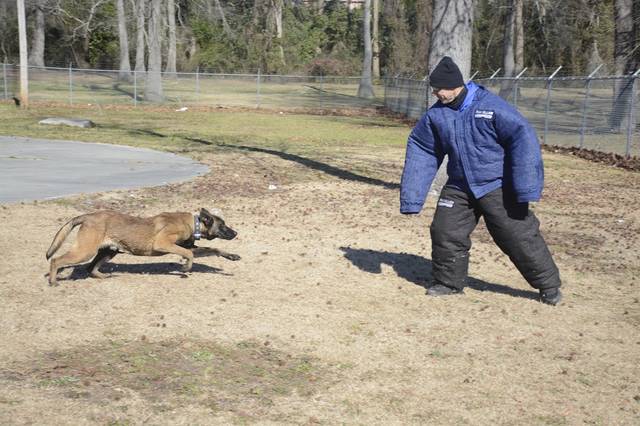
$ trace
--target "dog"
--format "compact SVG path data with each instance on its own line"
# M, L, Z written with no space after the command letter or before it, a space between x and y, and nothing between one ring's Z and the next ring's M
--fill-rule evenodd
M209 240L220 238L231 241L238 233L226 225L223 219L202 208L198 214L183 212L162 213L148 218L142 218L107 210L82 215L72 218L58 230L45 257L50 260L49 281L50 286L57 286L57 272L64 267L84 263L93 259L87 268L90 275L96 278L107 277L99 271L100 267L119 253L127 253L140 256L159 256L167 254L176 254L185 258L185 263L181 270L186 273L192 269L194 255L192 249L199 249L195 245L195 241L201 238ZM71 232L76 226L80 226L75 243L67 253L51 259ZM230 260L240 260L240 256L213 249L217 254Z

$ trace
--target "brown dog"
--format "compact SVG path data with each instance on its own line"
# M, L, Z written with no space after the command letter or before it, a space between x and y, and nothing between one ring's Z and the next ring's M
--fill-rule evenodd
M217 238L230 240L236 237L237 233L226 225L223 219L202 208L198 215L184 212L164 213L148 218L136 217L112 211L101 211L75 217L62 226L55 236L46 254L47 261L58 250L74 227L80 225L75 243L67 253L51 260L49 276L50 285L57 285L56 277L59 269L71 265L83 263L93 259L88 268L90 275L99 279L106 276L98 271L100 267L119 253L126 253L143 256L158 256L172 253L182 256L186 261L181 271L186 272L191 270L194 256L191 248L196 248L194 242L201 237L210 240ZM239 260L239 256L215 250L218 254L231 260Z

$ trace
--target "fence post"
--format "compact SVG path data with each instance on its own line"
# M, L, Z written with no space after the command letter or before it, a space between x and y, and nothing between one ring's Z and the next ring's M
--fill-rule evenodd
M7 83L6 66L6 62L3 61L3 82L4 94L4 98L5 100L8 99Z
M582 120L580 132L580 137L579 148L583 150L584 144L584 136L586 128L586 115L591 85L591 81L593 77L603 65L602 63L591 72L587 78L587 85L585 94L585 98L583 103L582 116Z
M425 113L428 108L428 100L429 92L428 79L428 75L424 75L426 76L421 80L421 84L420 89L424 88L425 91L424 96L424 103L420 103L420 116L421 116Z
M634 119L635 107L635 91L636 81L640 72L639 68L630 78L632 79L631 84L631 95L629 112L627 132L626 157L628 158L630 157L631 147L633 136L633 131L635 127Z
M526 72L527 68L526 66L515 78L514 89L514 105L517 109L518 97L519 79L520 79L522 75Z
M324 82L324 70L323 72L320 76L320 93L321 97L320 98L321 102L320 107L321 110L324 110L325 105L325 101Z
M72 69L72 65L73 64L69 63L69 67L68 71L69 77L69 101L70 105L73 105L73 82Z
M260 92L261 74L261 70L259 67L257 75L257 90L256 105L256 109L259 109L260 107Z
M196 102L199 102L200 98L200 93L199 74L199 65L196 69Z
M387 107L388 107L387 102L387 79L386 77L382 77L383 84L384 90L384 106Z
M133 98L134 106L135 107L137 107L137 72L135 69L133 72L133 76L134 94Z
M548 144L547 133L548 135L548 127L549 113L550 105L551 91L553 79L562 67L563 66L559 66L547 79L547 96L545 110L545 117L544 134L543 141L544 139L544 144Z
M411 74L407 80L408 80L407 85L407 97L405 98L404 109L404 115L408 117L409 115L410 108L412 99L412 85L414 74Z
M395 85L396 91L395 89L396 94L395 96L394 103L393 112L399 112L399 108L400 90L400 82L399 78L400 74L396 74L395 81Z

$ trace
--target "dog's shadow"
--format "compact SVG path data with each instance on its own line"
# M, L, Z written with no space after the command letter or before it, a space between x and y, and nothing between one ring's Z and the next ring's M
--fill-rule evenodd
M100 270L104 274L132 274L149 275L165 275L178 276L181 278L187 278L189 273L214 273L222 275L231 276L231 274L225 273L221 269L198 263L193 263L192 269L187 273L181 271L182 264L171 262L164 262L162 263L142 263L138 264L120 263L105 263ZM67 267L74 269L68 277L59 279L60 280L80 280L90 278L87 268L87 264Z
M394 253L386 251L380 251L364 249L356 249L349 247L339 247L345 257L354 265L363 271L375 274L381 274L383 264L391 266L398 276L410 282L425 288L426 289L432 278L432 262L424 257L406 253ZM473 277L468 277L467 282L467 287L480 291L488 291L518 297L530 299L538 299L538 294L532 291L516 289L499 284L490 283Z
M161 275L167 275L178 276L181 278L187 278L189 273L214 273L226 276L232 276L232 274L224 273L222 269L194 262L191 270L187 273L181 271L182 264L171 262L160 262L138 263L132 264L107 262L100 268L100 272L108 275L121 273L128 274ZM213 256L231 258L231 260L240 260L238 255L227 253L217 249L208 247L193 247L194 258ZM62 280L77 280L86 279L90 277L87 267L89 263L76 265L61 268L61 271L69 268L73 268L72 272L66 277L60 279ZM48 277L47 273L44 277Z

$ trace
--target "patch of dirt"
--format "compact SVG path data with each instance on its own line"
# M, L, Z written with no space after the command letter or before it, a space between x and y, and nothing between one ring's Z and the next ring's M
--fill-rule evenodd
M638 335L640 268L640 213L637 208L640 174L545 151L546 185L543 201L533 205L564 281L565 300L558 308L544 305L490 238L482 222L473 235L469 285L462 296L429 299L424 290L431 277L429 226L436 203L430 198L421 215L408 217L398 214L398 183L404 157L403 148L380 151L375 157L364 151L309 158L301 154L231 148L221 151L192 153L211 167L211 173L188 182L134 191L116 191L44 202L0 206L0 299L0 424L244 424L248 423L339 424L635 424L640 415L640 339ZM82 266L62 271L59 288L47 286L45 253L58 227L76 215L106 207L145 217L164 211L196 211L201 207L220 210L227 223L239 233L235 240L198 243L242 256L236 263L217 256L196 257L192 273L180 273L178 256L150 258L119 255L103 268L113 276L102 280L88 278Z
M640 158L635 156L630 156L628 157L613 153L608 153L575 147L566 147L554 145L543 145L543 149L544 149L550 152L561 153L574 156L593 162L600 163L637 172L640 172Z

